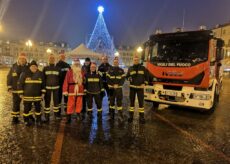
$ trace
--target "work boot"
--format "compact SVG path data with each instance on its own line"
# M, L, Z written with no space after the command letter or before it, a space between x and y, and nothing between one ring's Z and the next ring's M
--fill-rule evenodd
M114 109L110 109L109 115L110 115L109 121L110 120L114 120L115 112L115 110Z
M18 124L19 122L19 121L18 117L13 117L12 120L12 124Z
M49 123L50 119L50 114L49 113L45 113L45 121L43 122L48 123Z
M76 121L80 121L81 119L81 114L79 113L77 113L76 117Z
M36 123L35 122L35 119L32 114L31 116L30 114L29 118L29 122L32 124Z
M37 126L41 126L42 122L41 121L41 116L39 115L37 116L36 117L36 124Z
M24 121L26 126L31 126L31 124L29 120L29 117L25 117L24 115Z
M55 120L61 120L62 119L60 113L56 112L55 113Z
M129 112L129 115L128 122L131 123L133 122L133 118L134 112Z
M145 124L145 122L144 113L139 113L139 121L141 124Z
M99 120L102 120L102 111L98 111L97 115Z
M87 111L88 119L92 120L93 116L93 112L91 111Z
M67 117L66 124L70 124L71 122L71 114L67 114Z
M118 113L118 119L121 123L124 119L122 110L119 110Z
M81 113L81 120L82 122L85 118L85 113Z

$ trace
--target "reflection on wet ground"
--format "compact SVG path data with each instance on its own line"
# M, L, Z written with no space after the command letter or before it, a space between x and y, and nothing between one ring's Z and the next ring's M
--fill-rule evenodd
M34 126L30 127L25 127L22 120L20 124L15 126L11 125L11 119L10 115L12 102L10 96L6 91L5 83L7 70L0 70L0 91L1 89L0 103L0 163L50 163L51 158L60 158L60 163L156 163L230 163L230 104L228 100L230 95L230 80L224 80L224 89L217 109L214 113L210 114L203 113L183 108L169 107L161 104L160 110L156 111L151 110L151 103L145 103L146 119L147 121L145 125L139 124L137 112L135 115L135 120L130 125L127 121L128 112L127 111L129 102L127 96L129 92L126 88L124 92L124 107L125 121L120 123L115 116L115 121L110 121L108 117L108 105L105 97L103 103L103 112L102 119L97 119L97 113L95 110L91 121L86 118L83 122L77 121L74 117L71 125L66 125L64 119L60 122L52 119L50 124L39 127ZM51 157L56 148L61 125L64 127L64 136L61 145L60 156Z

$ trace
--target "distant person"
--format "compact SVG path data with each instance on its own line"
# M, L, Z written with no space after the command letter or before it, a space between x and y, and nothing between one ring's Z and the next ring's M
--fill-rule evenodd
M134 111L135 103L135 99L136 95L137 95L139 106L139 119L140 123L145 123L144 112L144 87L147 83L148 85L148 73L145 67L140 64L140 60L138 56L136 54L133 59L133 66L131 66L128 70L127 77L130 82L130 102L129 117L128 121L131 123L133 120Z
M126 76L123 69L119 67L119 59L116 57L115 56L113 63L113 67L108 71L107 75L107 79L108 85L110 89L110 104L109 108L110 112L110 117L112 121L114 119L115 109L117 109L119 117L120 122L121 121L123 120L122 103L123 97L123 93L122 88L125 81L125 78ZM117 108L115 107L115 101L117 105Z
M54 105L53 106L53 110L55 117L60 117L59 114L61 109L59 106L59 90L61 86L60 85L60 69L55 64L55 56L52 54L50 54L48 63L49 62L48 66L44 67L43 72L45 80L45 86L46 90L45 99L45 108L44 110L46 122L48 123L50 119L50 112L51 108L50 104L52 99Z
M41 125L41 102L45 95L46 90L45 89L45 84L44 77L42 72L38 70L38 66L35 60L30 63L29 70L30 71L23 72L20 77L18 83L18 88L20 92L20 98L23 99L24 109L24 114L23 112L24 119L26 126L30 126L32 122L31 121L30 119L31 113L30 113L33 103L35 107L36 124L39 126Z
M19 91L17 87L17 83L19 78L21 74L27 70L28 70L28 66L26 56L24 53L20 53L22 54L19 54L17 62L13 64L13 65L8 73L7 78L7 84L8 92L12 94L12 98L13 106L11 116L12 114L12 123L15 124L19 123L20 109L21 98L19 96Z
M83 67L82 65L82 70L84 74L85 75L89 73L90 73L90 68L91 62L90 58L86 57L88 58L85 58L85 61ZM86 109L86 103L87 105L86 99L86 95L84 95L83 98L83 106L81 114L82 112L82 119L86 118L85 117Z
M65 62L65 55L66 54L62 53L59 55L60 59L56 65L58 68L59 66L60 72L61 70L60 75L60 85L61 87L59 89L59 105L60 109L58 115L56 116L61 117L61 112L62 102L63 92L62 88L65 78L67 72L70 68L70 65L69 64ZM68 97L66 96L64 96L64 110L66 113L67 109L67 105Z
M103 56L102 58L102 62L100 66L99 65L98 70L101 76L102 76L103 84L104 87L107 93L108 99L110 95L109 92L109 88L107 82L106 76L107 72L111 69L112 66L108 63L108 58L107 56Z
M85 88L87 100L88 111L87 112L90 119L92 118L93 106L93 101L94 99L97 107L98 116L101 120L102 114L102 99L105 93L104 92L103 82L101 77L97 71L96 70L96 63L91 63L90 69L90 73L87 73L85 76Z
M80 115L82 108L84 90L83 81L83 76L84 76L82 71L81 68L80 60L77 58L76 57L73 61L73 65L72 65L70 70L67 73L64 81L63 88L63 94L67 96L68 96L67 113L67 124L71 123L71 117L75 110L77 114L77 119L80 119Z

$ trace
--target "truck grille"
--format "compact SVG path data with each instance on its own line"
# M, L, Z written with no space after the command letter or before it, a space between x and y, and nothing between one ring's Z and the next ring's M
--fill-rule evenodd
M155 80L158 82L166 83L181 84L190 84L199 85L202 81L204 77L205 73L204 75L204 72L203 72L199 74L195 77L193 79L187 80L172 79L158 78Z

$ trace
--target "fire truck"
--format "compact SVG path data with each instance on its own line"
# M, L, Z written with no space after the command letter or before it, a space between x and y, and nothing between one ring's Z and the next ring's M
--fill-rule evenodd
M150 83L145 88L145 100L148 101L153 102L154 109L158 108L159 104L166 104L176 106L181 106L194 108L206 111L215 109L218 102L222 84L221 61L223 58L223 47L224 43L223 40L214 37L212 31L208 30L200 30L198 31L194 31L157 34L151 35L148 41L144 43L144 50L142 55L145 65L149 72L150 76Z

